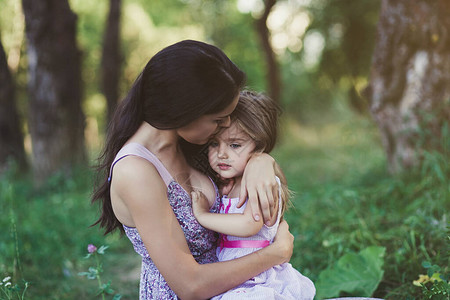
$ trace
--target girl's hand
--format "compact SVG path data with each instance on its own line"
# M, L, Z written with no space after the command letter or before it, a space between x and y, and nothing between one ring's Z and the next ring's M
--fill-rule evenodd
M265 153L257 153L252 156L248 162L243 175L241 184L240 197L238 207L241 207L248 197L248 201L251 207L253 217L255 221L259 221L261 217L259 212L262 212L264 223L268 224L272 218L278 202L278 184L275 178L275 170L274 159L269 155Z
M289 224L284 220L280 222L275 238L272 245L276 246L276 252L279 256L281 263L289 262L290 259L293 253L294 246L293 241L294 243L294 237L289 231Z
M194 215L197 219L203 214L205 213L209 213L210 207L209 201L203 193L197 190L191 191L192 205Z

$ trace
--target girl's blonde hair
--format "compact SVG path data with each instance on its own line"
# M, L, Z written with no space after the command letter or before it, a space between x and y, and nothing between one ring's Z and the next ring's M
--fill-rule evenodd
M240 96L236 108L231 115L231 121L236 127L244 132L255 142L255 147L254 152L259 152L270 153L275 146L278 136L278 130L279 116L281 112L280 108L274 100L262 93L257 93L253 91L245 90L240 92ZM277 163L275 169L275 174L279 177L281 182L282 216L290 202L291 193L288 189L286 177Z

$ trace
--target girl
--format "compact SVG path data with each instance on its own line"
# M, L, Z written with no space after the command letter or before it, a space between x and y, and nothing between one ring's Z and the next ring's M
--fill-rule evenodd
M272 242L286 206L289 196L285 178L280 168L276 170L277 180L280 187L280 199L277 211L271 219L268 225L258 222L254 222L248 207L239 203L239 192L244 170L252 154L262 152L269 153L275 145L277 133L278 112L276 104L269 98L261 94L246 91L241 93L239 101L231 116L231 126L223 129L210 143L208 156L211 168L222 178L234 180L234 185L227 195L223 195L220 207L220 214L211 213L209 205L204 196L198 190L192 193L194 215L202 226L222 234L217 252L219 261L226 261L238 258L270 245ZM237 287L225 293L213 298L214 299L313 299L315 294L314 284L306 277L302 275L287 262L267 270Z
M162 50L152 57L117 110L108 129L107 140L101 160L99 181L92 199L101 203L101 216L97 223L105 228L106 233L119 229L127 235L137 253L142 256L142 267L140 285L140 299L206 299L232 288L267 269L289 260L293 247L293 236L289 233L287 224L283 223L278 231L276 241L256 254L219 264L214 250L217 240L215 233L200 226L192 213L190 194L194 186L199 187L208 200L213 212L218 211L219 199L216 185L205 175L187 163L193 154L184 150L184 143L204 145L218 129L228 127L230 122L230 115L236 106L240 89L244 83L245 76L220 49L205 43L187 40L172 45ZM259 196L253 199L271 199L272 185L269 180L273 177L273 159L267 155L255 155L249 162L247 193ZM255 190L255 174L267 172L266 178L257 178L269 183L264 189ZM261 206L270 207L270 201L263 201ZM271 219L269 210L262 217Z

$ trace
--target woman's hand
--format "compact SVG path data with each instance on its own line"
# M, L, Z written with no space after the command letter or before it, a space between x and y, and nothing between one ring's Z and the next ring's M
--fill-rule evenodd
M280 257L280 263L290 262L289 261L293 253L294 243L293 245L294 240L294 236L289 232L289 224L284 220L280 222L276 235L272 244L277 248L276 252Z
M265 153L258 153L253 155L251 159L248 162L243 175L241 184L239 207L241 207L248 197L248 202L251 207L253 217L255 221L259 221L261 217L260 214L262 212L264 223L268 224L272 218L278 202L278 184L275 178L275 161L271 156Z

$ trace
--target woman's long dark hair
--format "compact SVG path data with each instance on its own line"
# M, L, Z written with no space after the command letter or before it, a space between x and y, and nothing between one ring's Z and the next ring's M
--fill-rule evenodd
M143 121L159 129L173 129L183 127L203 115L216 113L227 107L233 100L245 83L245 74L217 47L201 42L189 40L185 40L172 45L165 48L152 57L136 80L125 99L119 104L108 127L105 146L99 158L97 178L92 199L92 203L101 202L101 216L94 225L98 224L105 229L105 234L113 231L118 228L123 232L123 228L115 216L112 207L110 195L110 183L108 179L111 165L116 155L123 146L139 128Z

